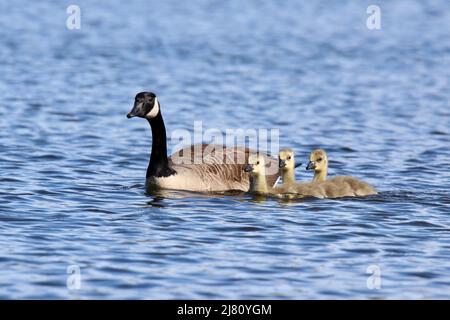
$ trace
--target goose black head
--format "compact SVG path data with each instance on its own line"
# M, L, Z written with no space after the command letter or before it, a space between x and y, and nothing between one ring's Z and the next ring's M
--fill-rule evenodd
M141 92L136 95L134 105L131 111L127 114L127 118L138 117L144 118L151 119L157 116L160 112L160 108L158 100L155 94L151 92Z

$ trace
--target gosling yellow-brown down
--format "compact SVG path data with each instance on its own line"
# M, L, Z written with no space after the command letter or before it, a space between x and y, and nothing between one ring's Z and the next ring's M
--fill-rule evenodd
M323 188L320 183L312 182L308 182L302 183L296 182L295 175L295 167L297 166L295 162L294 152L290 149L282 149L279 153L279 161L280 175L282 178L283 183L281 188L284 193L298 194L298 195L310 197L325 198L326 196L325 192Z
M250 183L249 192L254 193L263 194L267 194L272 193L272 188L267 185L266 175L265 170L265 160L261 155L257 154L251 154L248 158L247 164L244 168L244 171L250 173Z
M287 189L283 187L274 187L268 184L266 174L265 159L262 155L258 154L251 154L248 159L247 164L244 168L244 171L250 173L250 183L249 192L264 195L279 195L289 193Z
M328 158L326 152L322 149L312 150L310 155L309 162L307 166L307 170L314 170L313 182L320 183L324 189L327 197L330 198L346 197L351 196L364 196L377 194L376 190L367 183L350 176L337 176L327 180L328 164Z

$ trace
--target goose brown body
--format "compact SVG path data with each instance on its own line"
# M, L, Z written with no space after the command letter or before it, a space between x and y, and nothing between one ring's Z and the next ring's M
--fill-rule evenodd
M227 148L217 145L212 148L212 145L203 144L184 148L174 153L169 159L169 164L177 173L168 177L150 177L146 180L150 185L157 188L196 191L218 192L234 190L249 191L250 185L250 174L243 170L250 154L255 151L248 148L240 147ZM267 182L274 184L278 177L278 173L267 175ZM270 162L272 166L277 167L277 159L264 155L265 161ZM181 158L187 160L186 163L180 163Z

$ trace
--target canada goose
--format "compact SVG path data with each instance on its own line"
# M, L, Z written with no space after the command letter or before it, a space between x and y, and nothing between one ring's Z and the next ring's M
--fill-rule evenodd
M170 189L192 191L203 191L216 192L232 190L249 191L249 174L243 171L244 164L251 152L249 148L237 147L230 148L204 144L192 145L176 152L169 157L167 155L167 148L166 131L160 108L160 104L155 94L151 92L141 92L136 95L132 110L127 114L127 118L138 117L146 119L150 123L152 134L152 149L146 176L147 188L152 189ZM265 159L277 168L278 166L277 159L266 155ZM267 178L274 183L278 176L277 172ZM188 164L178 159L185 159L189 156Z
M296 182L295 175L295 168L301 165L301 163L295 164L294 152L290 149L282 149L279 153L279 161L280 175L282 178L283 184L282 186L284 193L293 193L305 196L310 196L320 198L325 198L326 196L324 189L321 187L320 183L312 182L303 182L305 183Z
M378 193L370 185L351 176L337 176L327 180L328 162L328 158L326 152L322 149L318 149L311 152L309 162L306 168L308 170L314 170L314 174L313 181L321 184L325 190L327 197L332 198L351 196L364 196L376 194Z

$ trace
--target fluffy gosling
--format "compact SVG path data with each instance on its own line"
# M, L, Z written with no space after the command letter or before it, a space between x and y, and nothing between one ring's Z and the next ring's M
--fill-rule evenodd
M314 170L314 176L312 181L318 183L323 187L328 198L334 198L352 196L364 196L377 194L376 190L367 183L350 176L337 176L327 180L328 164L328 158L326 152L322 149L312 150L310 155L309 162L306 168L308 170Z

